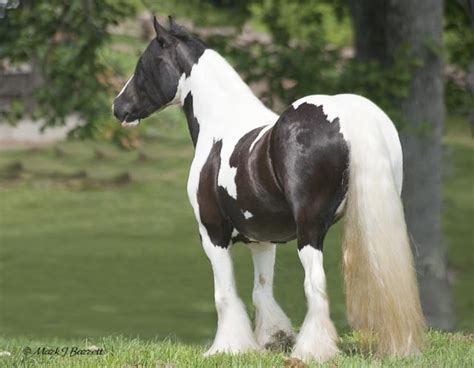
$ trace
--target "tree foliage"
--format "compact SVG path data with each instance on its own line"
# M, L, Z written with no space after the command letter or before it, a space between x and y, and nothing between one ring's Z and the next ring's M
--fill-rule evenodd
M34 61L39 65L44 84L36 93L37 108L34 116L46 119L47 124L52 125L64 123L66 117L72 113L77 113L87 123L80 131L82 135L93 135L97 127L97 122L104 118L105 114L110 115L110 78L113 74L100 56L100 50L110 38L109 30L111 25L115 25L122 19L133 14L135 9L133 3L128 0L60 0L41 1L23 0L19 8L8 10L5 18L0 23L0 32L2 39L0 46L0 59L8 58L12 62Z
M458 69L458 74L467 75L474 72L474 1L468 0L453 0L449 1L445 1L445 28L446 48L445 52L448 63ZM449 109L461 113L467 114L472 108L473 104L474 92L470 91L473 95L469 97L468 86L450 79L448 79L446 86L446 101Z
M446 45L448 61L461 67L467 69L469 65L473 60L474 40L474 10L472 7L474 6L474 2L467 0L454 0L445 2L445 15Z

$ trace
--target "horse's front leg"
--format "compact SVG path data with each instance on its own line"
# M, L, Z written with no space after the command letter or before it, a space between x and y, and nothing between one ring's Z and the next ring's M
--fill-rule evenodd
M292 344L294 339L294 335L291 323L289 319L275 300L273 293L273 282L276 248L275 244L263 243L258 244L250 244L254 267L254 287L252 297L256 309L255 328L255 334L260 347L280 350L289 348Z
M213 244L205 230L201 232L203 247L209 259L212 266L214 277L214 290L215 302L218 318L218 323L216 335L212 345L205 355L212 355L218 353L238 353L260 349L256 341L251 327L251 323L243 303L237 293L231 257L229 247L221 247Z

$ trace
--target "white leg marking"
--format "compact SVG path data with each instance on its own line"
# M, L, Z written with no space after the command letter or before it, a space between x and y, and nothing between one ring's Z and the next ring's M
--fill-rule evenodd
M251 323L246 311L245 306L238 296L234 277L231 257L229 249L225 249L214 245L210 240L206 231L201 231L203 247L211 263L214 275L214 286L215 302L218 318L218 325L215 339L211 347L205 354L207 356L219 353L239 353L254 350L260 350L256 341L251 327Z
M267 344L274 342L272 338L277 333L281 331L291 338L294 336L292 326L289 319L275 300L273 294L273 282L276 247L274 244L253 244L249 246L252 252L252 256L254 265L254 279L253 300L256 310L255 333L258 342L263 349Z
M336 344L337 339L337 333L333 324L329 316L329 306L326 291L326 284L325 275L323 267L323 255L321 251L317 250L309 245L307 245L300 250L298 254L305 271L305 275L304 288L307 299L308 309L305 319L298 336L292 356L303 360L308 361L313 359L321 363L326 361L335 356L339 351Z

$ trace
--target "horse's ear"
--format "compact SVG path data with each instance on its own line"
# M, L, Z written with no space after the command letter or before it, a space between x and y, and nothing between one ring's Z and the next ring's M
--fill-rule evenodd
M174 29L172 28L176 28L177 25L174 19L171 15L168 16L169 24L169 28L171 32Z
M153 20L153 24L156 34L156 38L161 45L163 46L167 46L173 43L173 39L171 35L164 27L160 25L155 16L154 15Z
M170 33L175 36L177 36L183 38L190 38L190 35L185 28L176 23L173 17L172 16L168 16L169 21L169 25Z

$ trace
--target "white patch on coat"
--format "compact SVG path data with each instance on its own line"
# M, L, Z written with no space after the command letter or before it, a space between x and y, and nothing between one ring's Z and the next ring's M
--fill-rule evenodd
M305 319L298 335L292 356L305 361L315 360L321 363L326 361L336 355L339 351L336 344L337 338L337 333L333 324L330 319L328 298L326 292L326 280L323 265L323 253L309 245L307 245L297 252L305 272L304 287L307 300L307 306L308 310Z
M166 106L174 105L182 103L184 103L184 100L189 92L189 90L183 97L183 91L186 78L186 74L184 72L180 77L180 78L178 82L177 90L175 95L173 98Z
M259 133L255 139L252 143L249 148L249 152L251 152L253 149L255 145L262 137L267 131L273 127L273 125L269 125L265 127L259 132Z
M237 198L237 189L235 179L237 168L235 167L229 167L227 170L226 175L220 175L221 171L219 172L218 179L218 186L225 188L229 196L236 200ZM227 180L228 178L229 177L233 178L233 180Z
M243 212L243 214L245 218L245 219L249 219L253 217L253 214L249 211L247 210Z

